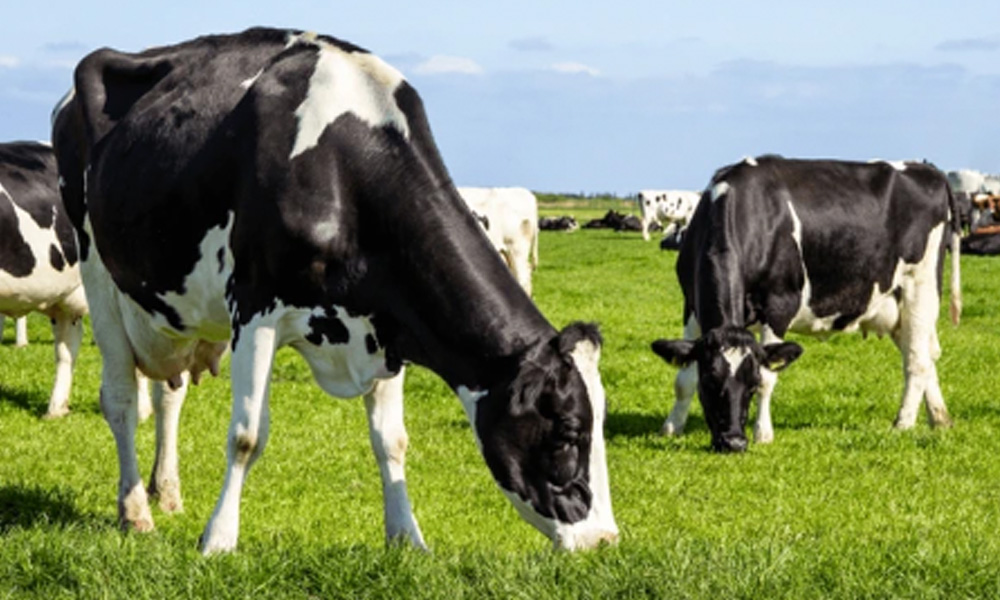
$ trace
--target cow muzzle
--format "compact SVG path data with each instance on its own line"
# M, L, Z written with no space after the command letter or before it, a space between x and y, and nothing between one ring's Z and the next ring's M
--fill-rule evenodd
M746 451L748 446L748 442L746 436L741 434L726 434L713 439L712 444L712 449L717 452L724 453L740 453Z
M605 545L617 545L619 534L617 527L607 528L596 527L583 530L577 530L573 528L556 536L554 540L554 545L557 550L575 551L592 549Z

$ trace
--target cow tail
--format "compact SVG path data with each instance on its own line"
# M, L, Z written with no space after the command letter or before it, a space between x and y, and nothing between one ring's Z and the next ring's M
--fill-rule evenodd
M534 224L531 242L531 265L532 269L537 269L539 263L538 248L538 244L540 235L537 220Z
M962 300L960 282L960 272L961 222L956 199L949 184L947 188L951 215L951 249L950 306L950 316L953 324L958 326L962 310Z

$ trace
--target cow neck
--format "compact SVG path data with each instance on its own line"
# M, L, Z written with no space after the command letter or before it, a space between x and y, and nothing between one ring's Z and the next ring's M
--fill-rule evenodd
M404 332L401 348L402 358L424 365L439 374L454 388L465 386L471 389L480 389L491 384L515 361L537 343L551 339L556 333L504 265L452 185L448 183L406 202L411 203L404 212L388 211L386 231L390 231L394 280L402 283L402 292L396 295L394 311Z

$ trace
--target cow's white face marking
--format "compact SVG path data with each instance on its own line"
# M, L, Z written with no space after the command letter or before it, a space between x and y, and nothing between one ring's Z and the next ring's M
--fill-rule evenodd
M410 136L406 117L395 102L394 93L404 79L401 73L373 55L361 53L349 53L323 41L316 41L315 45L319 48L315 70L310 78L307 95L295 113L298 120L298 130L290 156L290 160L316 146L325 129L343 114L351 113L372 127L393 126L406 138Z
M732 188L728 183L724 181L720 181L713 186L711 190L711 201L714 202L726 194Z
M745 347L731 347L722 350L722 355L729 367L729 371L731 375L735 375L738 371L740 367L750 354L750 350Z

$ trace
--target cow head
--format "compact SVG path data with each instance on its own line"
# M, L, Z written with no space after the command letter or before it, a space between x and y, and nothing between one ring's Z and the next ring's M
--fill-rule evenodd
M488 390L476 393L460 390L460 396L475 396L466 406L486 462L498 484L524 519L550 538L556 547L572 550L593 547L604 541L615 542L618 534L611 507L603 433L605 395L597 367L601 341L597 327L573 323L552 339L535 345L520 360L515 372Z
M713 449L719 451L744 451L747 446L745 429L750 401L761 382L760 369L765 368L776 372L785 368L800 356L803 348L794 342L784 342L760 345L750 331L737 327L722 327L711 330L697 340L658 340L652 343L652 350L668 362L677 366L687 366L693 362L698 366L698 393L706 421L711 432Z

